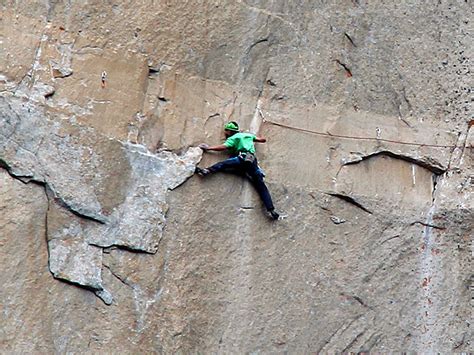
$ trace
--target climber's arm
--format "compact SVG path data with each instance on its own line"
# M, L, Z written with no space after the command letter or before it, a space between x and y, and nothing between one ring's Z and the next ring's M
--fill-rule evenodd
M260 143L264 143L266 142L266 138L265 138L261 136L256 136L254 139L254 141Z
M223 144L214 146L210 146L206 144L202 143L204 144L200 144L199 147L205 151L211 150L212 151L222 151L227 150L227 147Z

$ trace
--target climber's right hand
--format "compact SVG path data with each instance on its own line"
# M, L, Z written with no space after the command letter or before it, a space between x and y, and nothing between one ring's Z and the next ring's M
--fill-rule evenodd
M199 149L200 148L205 151L209 149L209 145L204 143L203 143L199 145Z

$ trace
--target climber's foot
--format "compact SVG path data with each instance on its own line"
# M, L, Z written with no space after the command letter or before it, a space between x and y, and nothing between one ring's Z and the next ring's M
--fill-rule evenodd
M268 211L269 215L272 220L278 220L280 216L274 209Z
M202 177L206 176L206 175L210 174L210 170L206 168L202 168L196 167L195 172L197 174Z

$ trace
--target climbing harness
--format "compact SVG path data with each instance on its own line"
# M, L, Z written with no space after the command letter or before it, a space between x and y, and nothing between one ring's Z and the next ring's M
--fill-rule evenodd
M256 156L253 154L249 152L239 152L239 157L243 162L250 163L254 163L255 159L256 161Z

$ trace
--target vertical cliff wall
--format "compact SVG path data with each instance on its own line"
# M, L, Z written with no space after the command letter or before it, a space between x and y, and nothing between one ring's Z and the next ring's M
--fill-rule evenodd
M473 213L473 131L469 105L471 40L469 36L471 3L459 0L421 1L177 1L153 0L104 2L96 1L6 1L0 5L0 220L1 310L0 349L5 352L293 353L387 351L450 352L472 351L471 302ZM223 173L202 179L193 176L194 169L225 158L225 154L202 154L197 144L222 142L222 125L228 120L237 120L243 129L261 133L269 140L256 150L277 208L287 217L274 223L267 218L252 185L238 177Z

